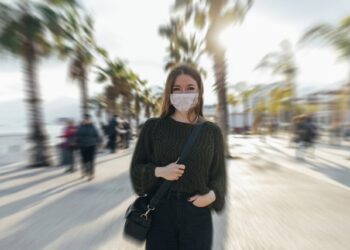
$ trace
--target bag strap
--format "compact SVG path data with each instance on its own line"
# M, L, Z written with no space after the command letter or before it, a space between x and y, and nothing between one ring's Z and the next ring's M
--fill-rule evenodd
M198 136L203 125L203 123L198 124L198 122L193 129L182 150L179 158L176 163L182 164L186 161L191 149L194 144L194 143ZM170 187L172 183L172 181L164 180L163 182L151 200L148 206L149 211L150 210L154 210L156 206L165 193L167 192Z

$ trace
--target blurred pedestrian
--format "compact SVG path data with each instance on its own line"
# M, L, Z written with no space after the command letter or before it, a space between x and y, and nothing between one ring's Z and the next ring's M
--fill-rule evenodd
M302 116L300 122L298 126L298 135L299 139L298 146L296 150L296 157L299 159L304 159L304 154L308 151L313 153L309 154L314 157L315 156L315 152L314 144L318 133L316 123L315 125L310 114L306 116Z
M299 115L293 117L291 127L291 134L292 136L290 137L289 144L290 148L294 143L293 147L295 144L295 148L296 148L300 141L300 135L299 131L302 117L303 116Z
M152 224L146 240L146 250L153 250L178 249L207 250L211 249L213 233L211 210L219 212L224 208L226 189L226 174L223 139L221 131L217 125L204 119L202 112L203 106L203 86L200 74L194 69L188 66L183 65L175 68L171 71L166 82L162 112L160 118L152 118L146 121L140 134L133 156L131 166L131 178L134 190L139 195L148 194L151 198L164 181L171 181L171 186L167 193L161 199L152 214ZM182 147L194 128L199 123L202 127L194 145L190 150L188 160L183 164L177 160L181 153Z
M117 146L116 148L117 130L118 123L117 119L118 117L117 115L113 115L113 116L110 120L108 126L107 133L108 131L108 140L107 147L110 151L111 153L115 153Z
M66 171L64 172L71 172L69 173L75 172L75 151L77 148L76 132L77 128L75 125L74 120L67 120L67 125L64 131L63 137L65 138L64 146L66 151L67 157L67 161L68 167Z
M92 122L89 114L85 114L84 119L82 123L79 127L76 134L78 143L80 149L82 162L82 178L88 175L88 180L92 180L94 178L95 166L94 167L95 161L96 147L101 143L101 139L96 128Z
M122 126L125 132L123 136L124 146L124 148L129 148L129 143L131 135L131 130L130 125L126 119L124 119L122 123Z
M67 127L68 121L68 119L64 119L64 121L65 123L60 135L56 137L61 138L60 142L57 144L57 148L59 157L59 161L58 166L65 166L69 164L69 159L67 147L67 140L65 137L65 132Z

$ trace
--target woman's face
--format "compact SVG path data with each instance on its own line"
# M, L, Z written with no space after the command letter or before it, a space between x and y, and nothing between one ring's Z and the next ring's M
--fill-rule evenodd
M198 93L198 85L196 81L189 75L184 74L180 74L175 80L175 82L172 88L172 93Z

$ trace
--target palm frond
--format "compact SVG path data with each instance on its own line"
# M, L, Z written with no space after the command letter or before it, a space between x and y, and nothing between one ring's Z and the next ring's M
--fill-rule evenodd
M300 40L300 43L310 42L319 39L323 40L327 40L331 39L334 34L335 29L332 25L326 24L319 24L321 25L317 25L306 30L302 36Z
M179 10L192 5L193 4L193 0L175 0L175 4L172 7L173 10Z

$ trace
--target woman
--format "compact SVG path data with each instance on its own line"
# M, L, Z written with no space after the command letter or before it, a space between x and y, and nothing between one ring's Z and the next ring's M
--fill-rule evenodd
M139 195L148 194L153 195L164 179L173 181L173 185L157 206L152 216L152 225L146 240L146 249L154 250L161 249L182 249L202 250L211 249L213 233L212 225L211 210L219 212L223 210L226 192L226 175L224 153L223 138L219 127L213 123L205 120L202 113L203 103L203 86L200 74L194 69L185 65L181 65L172 70L168 76L164 92L161 117L157 118L151 118L144 124L134 152L130 169L131 179L135 192ZM196 122L203 123L200 134L191 150L185 165L176 163L183 146Z
M91 121L89 114L85 114L83 122L79 127L77 131L77 139L81 154L82 164L82 179L88 174L88 181L92 180L94 177L94 161L95 157L96 147L101 141L101 139L95 127Z

